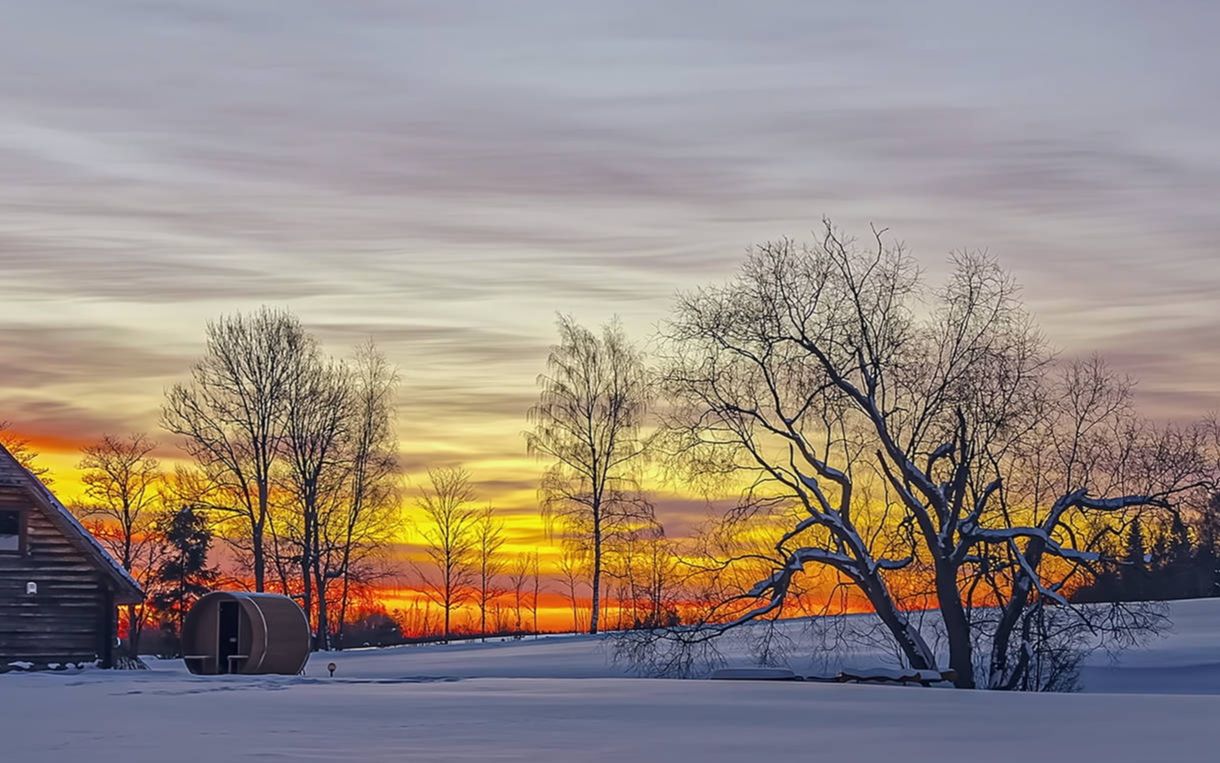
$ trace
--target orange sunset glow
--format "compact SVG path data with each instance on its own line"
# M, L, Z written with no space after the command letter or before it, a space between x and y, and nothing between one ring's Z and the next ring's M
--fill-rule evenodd
M538 462L521 452L518 456L459 461L451 458L424 463L460 463L479 475L481 501L494 505L505 529L504 555L511 556L539 552L541 569L545 577L538 605L538 624L544 631L572 631L573 611L571 600L558 579L557 566L561 550L549 536L539 509L537 485L543 471ZM407 623L421 616L417 610L431 608L428 597L420 590L416 566L427 563L421 547L417 502L419 474L405 473L397 512L397 528L387 550L388 574L368 592L373 600L391 612L397 611ZM56 495L69 505L80 505L85 498L79 466L81 449L92 442L51 435L46 436L13 428L12 434L24 440L38 453L38 464L48 469ZM713 511L706 497L695 492L688 495L673 491L673 485L661 475L655 474L655 500L675 528L692 528ZM166 470L189 463L180 452L162 443L156 454ZM243 585L251 585L232 564L230 556L221 545L214 556ZM588 622L588 589L583 585L578 592L578 618L582 625ZM457 622L468 629L476 615L472 603L461 607ZM507 619L511 596L501 595L499 603ZM406 461L416 460L404 441L401 456ZM868 605L857 602L850 607L856 612ZM611 602L609 611L618 613L618 604ZM526 427L523 415L518 428Z

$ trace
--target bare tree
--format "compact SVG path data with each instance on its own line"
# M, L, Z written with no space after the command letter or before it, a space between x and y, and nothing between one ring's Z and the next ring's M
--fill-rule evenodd
M523 629L523 617L530 579L532 554L522 554L514 556L508 575L509 581L509 589L513 594L514 618L514 629L519 634Z
M616 544L610 575L620 581L623 591L619 598L620 612L620 628L653 628L672 623L676 615L674 607L679 575L679 559L661 524L657 523L634 529L622 535Z
M559 525L567 538L587 545L590 556L591 615L588 631L598 633L602 589L603 547L606 537L620 525L645 516L650 507L639 499L640 491L634 470L646 452L646 442L640 435L649 404L649 388L644 362L617 322L604 326L600 337L564 315L557 320L561 340L550 352L546 373L539 377L540 397L528 414L533 428L526 436L529 453L552 462L541 486L544 516L550 526Z
M503 521L498 518L493 506L488 505L478 515L474 528L476 543L478 585L477 600L480 616L480 637L485 640L487 633L487 614L489 608L502 593L496 583L496 578L503 570L505 562L500 552L505 542Z
M45 484L51 484L52 480L48 469L37 464L38 455L28 438L23 437L16 433L9 421L0 421L0 446L4 447L22 467L38 478Z
M574 632L581 632L580 601L579 590L583 581L586 577L586 571L588 564L587 555L584 548L570 545L565 546L558 562L558 571L567 593L572 613Z
M1135 421L1128 408L1129 386L1098 363L1058 364L1022 307L1014 281L983 255L956 255L954 273L940 291L925 290L913 260L877 230L867 248L843 237L828 222L819 241L806 247L785 239L754 248L731 284L684 294L666 331L670 356L664 383L675 404L668 439L695 481L743 485L739 507L727 516L725 538L765 522L790 521L768 554L751 550L725 556L723 565L767 560L773 571L756 585L724 600L706 616L719 625L665 634L688 645L781 610L805 568L828 569L859 591L878 616L905 664L918 669L941 669L940 658L912 613L921 608L947 646L949 671L959 687L976 686L975 645L989 644L990 657L980 679L991 688L1049 688L1064 676L1031 681L1031 659L1040 652L1063 658L1066 640L1101 639L1120 646L1157 621L1147 610L1073 608L1063 593L1099 556L1097 540L1126 512L1160 508L1189 483L1189 467L1169 478L1156 464L1155 433ZM910 601L902 600L910 580L931 584Z
M342 646L351 586L357 579L367 579L377 573L372 562L393 534L393 514L397 507L399 480L397 457L398 444L394 431L395 397L399 381L398 373L371 341L358 347L351 367L353 391L347 448L350 474L344 511L340 512L335 539L338 551L337 568L340 583L337 645Z
M327 549L322 544L329 540L328 527L344 502L349 466L344 446L348 438L353 396L350 373L341 363L323 361L317 354L303 354L286 391L285 464L287 491L293 498L294 515L299 534L291 547L301 573L303 606L308 616L316 614L314 646L319 649L328 649L330 632L327 605L327 588L332 576L324 564Z
M154 457L155 443L142 433L123 437L106 435L99 441L85 447L77 467L82 472L81 482L84 487L84 500L80 510L81 515L92 520L90 529L127 571L143 586L147 586L166 552L165 542L158 528L158 519L162 513L163 474L159 461ZM144 622L144 604L127 605L128 645L132 657L137 656Z
M532 630L536 637L539 632L539 606L540 596L542 589L542 577L540 569L540 559L538 551L534 551L530 556L530 574L532 582L532 593L530 607L532 615Z
M206 327L205 356L192 368L190 382L173 386L168 392L162 418L166 430L180 437L183 448L212 483L213 511L238 521L242 532L229 538L235 547L248 553L256 591L264 591L266 576L266 537L271 506L274 471L284 456L285 433L288 422L289 392L302 359L316 353L316 345L292 313L265 307L252 314L224 316Z
M437 468L428 470L429 486L421 491L417 506L421 517L416 523L425 545L425 551L434 569L431 573L421 571L427 594L443 610L442 638L448 642L452 633L452 612L471 598L477 578L478 523L480 511L474 504L476 497L469 475L463 468Z

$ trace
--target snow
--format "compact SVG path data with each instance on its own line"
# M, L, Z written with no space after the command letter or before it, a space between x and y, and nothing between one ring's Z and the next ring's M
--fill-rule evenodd
M709 677L716 680L796 680L797 676L792 670L785 668L725 668L714 671Z
M407 647L315 655L303 677L191 677L178 662L151 661L151 671L74 671L0 674L0 759L33 763L81 758L98 763L178 760L563 761L697 760L703 763L780 758L903 761L1070 759L1208 761L1220 759L1212 725L1220 713L1220 600L1173 603L1174 633L1113 663L1100 655L1084 669L1085 694L1037 695L784 681L661 680L636 678L608 659L603 641L585 637ZM730 667L748 667L745 654L729 656ZM325 665L336 662L335 678L327 678Z
M1174 630L1166 637L1140 649L1128 650L1115 662L1098 655L1081 671L1085 691L1115 693L1147 693L1220 694L1220 599L1173 602L1169 607ZM1220 750L1214 758L1220 760Z
M843 674L846 678L859 681L880 680L916 682L941 682L945 680L944 676L939 671L929 670L901 669L882 667L873 667L848 671Z

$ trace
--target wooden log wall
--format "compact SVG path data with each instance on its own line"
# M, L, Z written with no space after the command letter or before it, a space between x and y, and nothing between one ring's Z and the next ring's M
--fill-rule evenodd
M113 632L111 628L114 617L113 597L101 575L85 554L69 541L21 488L0 486L0 509L20 509L26 513L25 555L0 554L0 670L7 668L10 662L23 661L38 665L90 662L108 654ZM37 583L36 595L27 595L27 582Z

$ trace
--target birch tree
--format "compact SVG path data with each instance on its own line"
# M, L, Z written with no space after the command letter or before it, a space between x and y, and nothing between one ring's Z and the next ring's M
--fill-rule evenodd
M601 605L604 550L607 536L621 526L644 516L650 507L639 499L640 489L634 472L646 452L646 442L640 434L649 405L649 389L644 362L617 322L604 326L599 336L567 316L560 316L558 323L560 342L552 348L545 373L539 377L540 397L528 414L533 427L526 436L529 453L551 463L540 488L544 515L550 527L558 527L565 542L578 543L588 551L590 566L591 612L589 633L598 633Z

